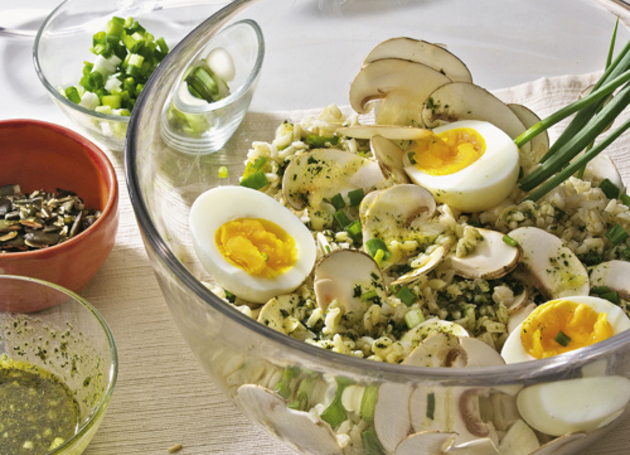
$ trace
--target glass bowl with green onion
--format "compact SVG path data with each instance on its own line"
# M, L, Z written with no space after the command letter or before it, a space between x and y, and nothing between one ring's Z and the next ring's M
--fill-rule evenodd
M123 151L129 117L135 104L151 74L172 48L199 23L218 9L218 2L189 2L184 5L171 0L139 1L126 2L122 5L94 0L66 0L54 9L41 26L34 43L34 62L38 76L56 104L73 123L92 138L114 151Z
M270 434L300 453L336 454L528 455L589 453L587 447L602 437L610 452L622 452L630 398L630 211L624 183L630 175L624 143L618 139L580 171L588 158L625 129L630 71L630 31L610 11L587 0L492 0L435 2L376 0L263 1L235 0L183 39L147 85L151 98L142 97L131 120L125 158L130 195L152 267L175 322L199 362L237 407ZM183 154L166 141L162 133L164 109L190 60L222 29L245 18L257 21L265 36L265 62L249 111L232 139L216 154ZM255 452L259 439L234 441L233 453ZM576 108L588 127L581 128L565 115ZM577 173L562 180L576 150ZM550 181L551 191L539 185L559 172L561 182ZM591 94L572 104L593 83ZM552 157L542 159L560 137ZM530 124L539 135L528 141Z

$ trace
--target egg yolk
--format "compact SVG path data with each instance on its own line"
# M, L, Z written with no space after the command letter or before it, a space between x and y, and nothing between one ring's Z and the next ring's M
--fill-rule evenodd
M593 344L613 336L613 329L607 318L607 314L603 312L599 313L587 305L565 300L555 300L542 305L533 311L523 324L521 334L521 341L524 348L529 354L538 359L546 358Z
M418 169L427 174L437 176L453 174L469 166L480 158L486 150L485 140L477 131L471 128L456 128L428 136L413 143L408 150L413 154L412 162Z
M241 218L224 223L215 233L215 242L220 253L227 261L245 271L250 275L259 277L274 278L291 268L297 262L297 248L294 240L284 229L272 222L264 219L257 219Z

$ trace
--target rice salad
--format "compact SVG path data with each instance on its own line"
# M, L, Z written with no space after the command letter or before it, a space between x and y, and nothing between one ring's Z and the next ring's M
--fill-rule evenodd
M464 328L470 336L481 340L500 351L509 333L510 310L516 299L526 291L529 302L542 303L547 298L525 279L519 268L499 279L463 278L455 273L446 259L430 272L420 276L407 286L413 295L404 302L395 292L369 302L359 320L349 324L336 299L323 312L317 304L311 276L285 299L289 304L282 310L280 319L260 318L261 306L234 296L217 286L212 286L212 291L245 314L290 336L331 351L382 362L402 363L422 340L434 332L430 330L410 334L419 322L433 319L451 321ZM446 204L439 204L434 222L446 229L429 244L411 238L389 241L387 246L392 258L401 258L400 262L388 262L384 271L388 282L396 280L402 268L409 270L421 266L432 251L444 244L457 257L464 257L473 252L478 244L484 240L478 228L490 229L506 233L524 226L534 226L558 236L587 267L609 260L626 260L630 251L626 242L614 245L605 235L616 224L630 231L630 211L620 200L608 198L598 186L596 175L593 179L571 177L538 202L523 200L525 194L516 187L502 203L488 210L472 214L464 214ZM271 142L253 142L245 164L246 169L264 160L263 172L270 183L260 190L286 206L282 191L282 176L289 162L315 148L331 148L374 159L368 140L353 138L336 134L340 128L359 125L359 115L353 114L345 115L336 105L330 105L316 118L305 118L298 122L286 121L279 125ZM319 239L319 257L335 250L362 248L337 223L319 231L312 230L313 236ZM521 152L520 164L526 176L537 161L533 151L528 155ZM307 210L293 211L308 227L312 223ZM392 177L383 180L382 188L393 187L396 183ZM630 310L627 300L620 300L619 305L627 314Z

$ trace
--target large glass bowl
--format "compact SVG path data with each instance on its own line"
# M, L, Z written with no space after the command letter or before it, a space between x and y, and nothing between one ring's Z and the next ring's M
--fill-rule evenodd
M18 366L28 371L31 366L52 374L68 387L78 407L78 424L75 434L50 451L49 455L80 455L85 450L100 426L113 393L117 378L118 364L116 345L112 334L106 322L92 305L76 294L58 285L31 278L9 275L0 275L0 369Z
M252 141L273 140L276 124L270 126L265 113L277 110L276 122L289 118L299 121L304 113L295 113L296 109L321 109L329 104L348 105L348 87L370 48L389 37L406 36L444 44L469 65L478 85L495 90L545 77L599 71L603 67L615 18L608 11L587 1L568 0L543 3L518 0L469 2L465 0L444 2L372 0L317 0L298 2L236 0L220 11L185 38L161 65L131 119L125 159L128 188L149 257L175 322L202 366L237 406L265 429L298 450L307 453L394 453L397 444L410 432L406 415L411 391L424 391L426 400L418 412L428 418L463 396L471 397L470 412L508 412L512 408L514 391L544 383L559 383L588 376L630 378L630 331L584 349L548 359L506 366L458 369L415 367L374 362L332 352L292 339L251 319L209 291L205 284L213 282L196 257L187 220L192 202L207 189L226 184L237 184ZM231 22L247 18L256 20L265 35L266 55L258 87L245 122L223 149L211 155L197 156L172 150L161 138L162 112L182 71L210 38ZM336 436L314 415L294 410L298 383L331 399L337 386L352 384L364 395L378 387L379 400L392 402L392 410L379 414L378 442L374 442L373 419L368 414L337 430ZM618 413L610 423L587 433L572 433L553 440L541 436L540 442L550 444L536 453L578 453L610 430L620 421ZM442 432L454 430L436 424L434 432L409 443L425 449L416 453L440 453L448 444ZM448 453L492 454L489 439L473 428L467 428L478 436ZM495 430L504 436L507 426L497 420ZM619 42L626 41L629 32L621 26ZM225 166L229 177L219 179L218 170Z

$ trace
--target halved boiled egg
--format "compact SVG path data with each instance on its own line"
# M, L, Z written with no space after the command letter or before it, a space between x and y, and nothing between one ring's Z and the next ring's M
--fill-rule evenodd
M433 135L415 141L408 147L403 156L404 170L413 182L428 189L438 202L447 204L463 212L475 212L482 211L494 206L506 198L515 186L519 171L519 158L518 149L511 138L504 132L489 122L473 120L462 120L433 129Z
M500 353L507 363L515 363L549 357L580 348L602 341L630 328L630 321L621 308L602 298L587 296L573 296L547 302L538 307L519 325L510 333Z
M199 196L192 205L189 216L189 224L196 252L202 264L218 285L237 296L252 302L263 303L275 296L291 292L299 286L311 272L316 258L316 245L310 231L291 211L269 196L261 192L240 186L222 186L207 191Z

